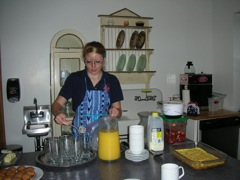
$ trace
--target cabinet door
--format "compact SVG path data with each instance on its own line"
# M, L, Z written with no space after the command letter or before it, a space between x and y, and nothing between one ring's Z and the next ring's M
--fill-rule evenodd
M199 122L201 121L189 119L188 120L186 128L186 137L191 140L195 142L197 142L201 141L201 136L200 132L201 133L199 129Z
M55 98L56 99L61 88L60 79L61 81L60 72L63 70L65 70L69 72L69 74L80 70L84 68L84 62L82 57L82 53L70 52L72 53L54 53L52 57L53 60L51 66L51 78L52 76L51 83L51 102L54 102ZM53 129L53 135L55 136L59 136L64 133L70 133L70 129L69 127L61 126L55 123L52 123ZM53 116L52 120L54 118Z
M84 68L84 63L82 57L82 53L54 53L53 58L54 59L53 63L53 67L52 72L53 72L52 76L53 80L51 84L55 88L53 93L54 93L53 99L54 97L54 100L57 96L61 87L60 82L60 72L63 70L65 70L69 72L69 74L80 70Z

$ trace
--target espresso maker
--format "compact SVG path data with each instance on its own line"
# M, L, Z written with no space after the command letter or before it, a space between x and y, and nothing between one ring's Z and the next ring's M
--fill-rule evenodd
M199 74L180 74L180 90L181 100L182 98L182 91L186 84L190 92L190 101L195 102L197 102L200 109L201 110L207 110L208 108L208 98L211 97L212 97L212 76L211 74L207 74L201 73Z

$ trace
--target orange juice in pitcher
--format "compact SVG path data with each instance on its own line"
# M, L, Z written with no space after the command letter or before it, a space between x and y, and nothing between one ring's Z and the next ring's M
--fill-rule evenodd
M120 158L120 144L119 137L118 124L117 119L108 117L103 117L99 119L99 125L98 144L98 155L99 159L103 160L108 161L116 160Z

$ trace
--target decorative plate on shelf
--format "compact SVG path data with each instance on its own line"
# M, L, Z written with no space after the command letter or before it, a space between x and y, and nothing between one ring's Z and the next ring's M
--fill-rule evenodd
M131 36L129 44L130 49L134 49L136 47L136 43L138 38L138 32L136 31L134 31Z
M146 54L145 56L144 54L140 56L138 60L136 70L139 71L144 71L145 67L146 68L147 61Z
M137 42L136 43L136 47L137 49L141 49L143 46L145 42L145 38L146 36L144 31L141 31L138 35Z
M133 54L129 57L126 69L128 71L133 71L134 68L136 63L136 56Z
M116 67L116 71L123 71L126 61L126 56L127 55L123 54L119 57L118 62Z
M117 37L116 44L116 48L119 49L122 47L125 37L125 31L123 30L121 30L118 35Z

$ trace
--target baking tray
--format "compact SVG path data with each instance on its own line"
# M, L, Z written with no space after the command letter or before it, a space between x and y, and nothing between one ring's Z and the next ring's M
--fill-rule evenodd
M186 141L187 142L177 143L170 146L171 153L177 158L192 168L197 170L213 168L219 166L224 165L226 162L228 157L227 154L224 153L206 144L201 142L197 143ZM191 153L194 148L196 148L198 149L200 153L199 156L203 156L202 152L204 151L208 153L208 155L212 158L216 158L213 160L201 160L203 161L198 160L194 160L190 159L186 156L182 155L181 152L175 151L178 150L185 150ZM198 156L196 155L198 154L193 154L194 157ZM204 156L206 156L207 154L206 154L204 152ZM203 158L205 157L200 157Z
M90 150L90 157L88 159L84 159L80 160L80 162L67 163L66 161L66 163L58 164L54 164L46 160L48 159L45 158L45 154L44 152L37 155L35 160L36 160L37 163L43 166L49 167L60 168L66 168L71 167L80 166L84 164L88 163L92 161L96 158L97 154L94 150Z

